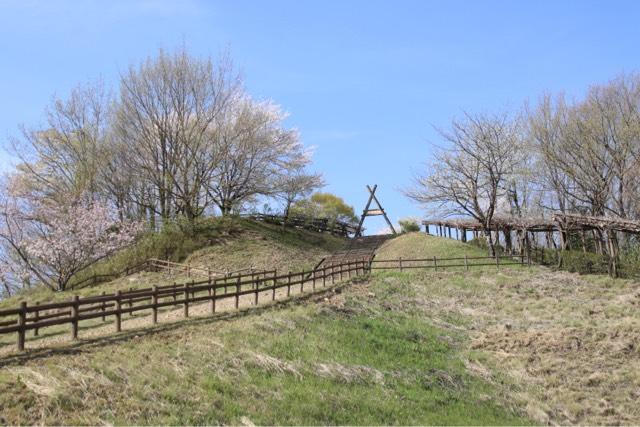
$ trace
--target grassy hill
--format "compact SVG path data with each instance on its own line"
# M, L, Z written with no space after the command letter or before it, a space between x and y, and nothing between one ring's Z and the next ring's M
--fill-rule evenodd
M294 271L312 267L321 259L346 245L346 239L299 229L286 228L255 221L235 218L229 219L213 218L200 222L196 228L188 233L177 227L169 227L161 232L147 234L135 245L102 262L80 275L80 279L96 274L107 274L121 271L126 267L138 264L149 258L160 258L193 265L197 267L208 267L218 271L232 271L253 266L259 270L267 270ZM20 300L35 301L57 301L70 299L72 295L86 296L125 290L187 281L187 274L156 272L142 272L110 281L57 293L43 287L35 287L0 301L0 308L16 307Z
M430 323L468 337L461 350L469 360L468 369L486 377L490 382L511 384L510 400L538 424L640 424L640 410L637 404L640 387L640 282L632 280L612 279L604 275L582 275L540 267L515 266L511 268L475 268L468 272L439 272L420 270L401 273L383 273L374 277L374 281L385 280L392 286L404 288L403 299L410 302L417 298ZM378 254L379 258L446 256L485 256L482 250L456 241L413 233L388 241Z
M22 355L0 357L0 422L12 424L412 424L639 424L640 352L640 283L601 276L581 276L534 266L490 267L468 271L413 270L406 272L379 272L346 285L269 306L188 319L177 318L152 328L144 318L118 334L91 337ZM297 263L308 262L303 254L342 242L310 243L305 239L325 239L318 235L278 237L279 229L246 229L219 247L194 250L189 259L195 264L208 256L232 267L250 251L261 266L294 261L274 258L264 243L286 246ZM418 257L485 256L484 250L458 242L413 232L388 241L378 251L377 258Z
M381 259L414 258L430 258L434 256L441 258L471 256L487 256L487 252L478 247L458 241L434 236L419 232L412 232L388 241L379 248L376 253L376 257Z
M80 343L57 351L35 354L30 358L5 362L0 370L0 404L4 423L89 424L469 424L526 424L508 401L508 388L468 370L469 361L461 351L466 345L466 337L458 331L432 324L421 300L423 296L402 285L398 286L393 276L382 275L371 283L356 283L332 292L267 309L256 309L215 320L207 318L184 321L151 329L133 330L114 337Z

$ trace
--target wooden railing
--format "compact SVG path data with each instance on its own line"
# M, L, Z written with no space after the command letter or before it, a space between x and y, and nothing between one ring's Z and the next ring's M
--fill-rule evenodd
M189 304L209 302L211 313L216 313L216 302L223 299L231 298L235 299L235 308L239 309L239 297L246 295L254 295L254 304L258 305L260 292L271 291L271 300L276 300L276 289L287 288L286 297L290 296L292 286L300 286L300 292L304 292L306 284L315 289L318 283L325 287L328 282L341 281L352 276L365 274L370 271L369 259L347 261L340 264L327 266L309 271L291 272L279 275L275 270L257 273L253 272L184 283L133 290L126 292L118 291L114 294L107 294L85 297L73 296L69 301L28 305L24 300L17 308L0 310L0 317L14 317L11 319L0 322L0 334L17 333L17 348L22 351L25 347L26 332L33 330L36 337L42 328L66 324L71 325L71 338L77 340L79 322L100 318L103 322L110 318L115 318L115 331L120 333L123 314L131 314L140 311L150 311L152 324L157 324L158 308L182 305L184 309L184 316L189 317Z
M287 218L282 215L265 214L257 213L242 215L244 217L259 221L280 225L284 225L319 232L327 232L338 236L349 237L357 232L357 227L351 224L342 221L325 218L315 218L299 216L290 216Z
M125 276L139 272L148 270L149 264L149 259L139 264L131 267L127 267L120 272L104 274L94 274L87 277L79 281L70 283L69 289L79 289L88 286L92 286L96 284L104 282L113 280L117 278Z
M153 258L147 261L147 270L152 271L167 271L171 273L177 272L186 274L188 278L199 275L205 277L210 278L222 276L226 276L245 272L252 273L259 273L261 270L251 267L231 271L229 270L216 270L206 267L193 266L187 263L179 263Z
M486 266L494 266L498 268L502 266L518 266L531 265L531 259L523 255L508 255L501 256L499 255L494 257L471 257L467 256L461 257L440 258L436 257L422 258L373 259L371 262L371 270L399 270L401 271L413 269L433 269L434 271L452 269L463 269L467 271L471 268Z

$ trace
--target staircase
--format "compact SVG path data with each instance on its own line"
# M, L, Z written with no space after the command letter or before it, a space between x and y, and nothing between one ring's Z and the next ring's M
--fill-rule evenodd
M353 260L372 259L377 248L381 246L384 242L395 236L390 234L386 235L365 236L352 238L346 248L336 252L324 259L318 264L317 268L320 268L334 264L338 264L346 261Z

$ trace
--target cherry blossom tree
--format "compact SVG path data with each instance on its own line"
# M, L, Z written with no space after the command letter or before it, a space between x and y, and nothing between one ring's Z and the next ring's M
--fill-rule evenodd
M117 212L106 203L101 201L82 198L62 204L53 204L49 202L27 201L14 196L9 191L4 197L0 211L0 238L5 249L5 255L17 260L17 266L53 290L64 291L73 276L102 259L131 244L143 229L141 223L132 221L120 220Z

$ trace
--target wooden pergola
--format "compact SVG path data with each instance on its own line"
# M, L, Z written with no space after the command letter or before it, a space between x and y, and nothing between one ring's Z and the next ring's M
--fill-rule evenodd
M546 246L560 252L570 249L569 234L577 234L581 237L582 249L586 252L587 233L593 233L593 239L596 244L596 253L609 253L609 271L612 276L617 276L618 241L616 233L640 234L640 221L609 217L600 217L575 214L562 214L558 213L549 218L529 218L495 217L488 227L475 220L458 218L445 220L426 220L422 221L427 233L431 234L430 225L435 227L434 235L452 238L455 231L455 238L462 241L467 241L467 233L473 233L474 238L478 238L480 233L495 233L495 242L505 241L505 251L512 253L514 249L513 241L514 233L521 253L530 256L532 244L534 248L540 245L535 236L542 232L546 238ZM562 264L562 256L558 255L558 263ZM558 235L558 243L555 242Z

